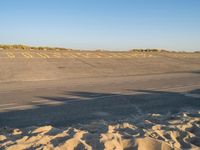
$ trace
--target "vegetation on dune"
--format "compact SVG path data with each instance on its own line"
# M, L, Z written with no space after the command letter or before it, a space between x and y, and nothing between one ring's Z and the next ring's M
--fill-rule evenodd
M53 47L55 48L51 47L38 47L23 45L0 45L0 49L9 50L9 49L20 50L72 50L70 49L63 48Z
M5 49L13 49L11 48L20 49L28 49L28 46L22 45L0 45L0 48Z
M64 48L56 47L38 47L23 45L0 45L0 50L11 50L9 49L16 50L64 50L71 51L75 50L75 49ZM130 52L178 52L176 51L170 51L162 49L131 49ZM107 50L100 49L97 49L93 51L100 52L106 52ZM200 51L195 51L195 53L200 53ZM80 51L82 50L77 50L77 48L76 51ZM181 53L180 50L179 53Z
M164 52L165 51L166 52L168 50L158 49L133 49L130 51L139 52Z

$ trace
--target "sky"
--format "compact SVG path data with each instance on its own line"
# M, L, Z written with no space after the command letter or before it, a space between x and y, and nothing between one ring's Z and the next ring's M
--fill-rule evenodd
M200 50L200 0L0 0L0 44L21 44L37 46L64 47L69 48L84 49L130 50L136 48L155 48L173 50L184 50L191 51Z

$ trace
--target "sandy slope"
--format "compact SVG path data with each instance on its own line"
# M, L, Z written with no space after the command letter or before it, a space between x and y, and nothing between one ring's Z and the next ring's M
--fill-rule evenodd
M72 52L62 51L57 52L55 51L39 51L34 50L30 51L26 50L4 50L0 52L0 82L21 81L55 80L59 79L68 78L93 77L94 76L118 76L157 73L171 72L190 71L190 72L195 70L199 71L200 61L200 53L178 53L156 52L84 52L70 51Z
M175 115L166 114L166 115L155 114L149 115L133 116L132 118L128 118L124 120L113 122L98 121L88 124L76 125L72 127L60 128L55 128L51 126L35 127L29 127L22 129L10 129L4 128L0 130L0 148L3 149L13 150L20 149L42 149L46 150L50 149L61 150L85 149L89 150L94 149L108 149L106 150L114 149L118 150L127 149L150 150L172 150L185 149L200 150L200 112L196 111L184 111L184 113L180 113Z

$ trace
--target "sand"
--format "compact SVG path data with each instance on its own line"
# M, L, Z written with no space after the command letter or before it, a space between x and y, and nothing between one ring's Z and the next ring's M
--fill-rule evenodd
M75 149L98 150L104 149L109 150L121 150L125 149L142 150L177 150L181 149L194 150L200 150L200 111L189 111L187 110L173 115L169 114L162 115L160 114L150 114L135 116L118 121L107 122L102 120L96 121L89 124L82 124L76 125L69 127L61 127L57 128L50 125L38 127L29 127L21 129L17 129L3 128L0 131L0 149L15 150L31 149L42 150L71 150Z
M174 150L185 149L200 150L200 111L185 110L177 114L141 114L120 120L110 121L99 120L86 124L81 124L63 127L55 127L51 125L41 126L35 126L17 129L13 129L5 127L0 129L0 149L13 150L21 150L26 149L33 150L74 150L72 149L100 150L104 149L109 150L120 150L124 149L139 150ZM21 50L17 51L13 50L2 50L0 53L1 66L0 83L27 81L58 80L69 78L94 77L103 76L107 77L122 76L176 72L193 72L199 73L200 59L200 53L150 52L146 53L140 52L91 52L57 51L41 51L37 50L27 51ZM10 89L9 84L5 84L7 89Z
M56 80L64 79L79 78L91 77L108 76L126 76L135 75L150 74L171 72L199 72L200 60L200 53L187 53L165 52L101 52L89 51L91 52L83 51L65 51L47 50L43 51L39 50L20 50L11 49L0 51L0 59L1 63L0 68L1 71L0 76L0 83L7 82L16 82Z

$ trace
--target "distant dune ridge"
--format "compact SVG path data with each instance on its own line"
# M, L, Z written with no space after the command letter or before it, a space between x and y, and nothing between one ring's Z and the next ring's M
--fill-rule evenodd
M62 150L85 149L90 150L95 149L93 150L104 149L109 150L113 149L120 150L126 149L145 150L178 150L182 149L193 150L199 150L200 144L200 111L193 111L187 110L175 115L166 114L168 115L152 114L136 116L115 122L98 121L88 124L84 124L76 125L71 127L55 128L51 126L35 127L30 127L22 129L14 129L2 128L0 131L0 148L2 149L6 148L7 150L26 149L43 149L50 150L48 149Z
M77 49L65 48L57 47L53 47L37 46L39 47L34 46L22 45L20 44L16 45L18 44L12 45L1 45L0 43L0 50L14 49L17 50L75 50L77 51L82 49ZM134 49L128 50L126 51L131 51L146 52L159 52L157 51L162 52L160 51L170 52L170 51L169 51L165 49L159 49L153 48L155 49L149 48L145 48L147 49ZM95 49L92 51L106 51L108 50L100 49ZM198 51L198 50L194 52L200 52L200 50ZM172 51L171 52L175 52L176 51ZM182 52L184 52L183 50Z

